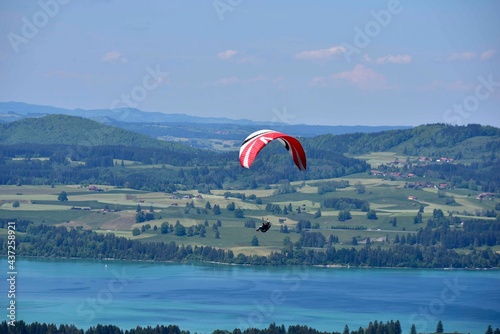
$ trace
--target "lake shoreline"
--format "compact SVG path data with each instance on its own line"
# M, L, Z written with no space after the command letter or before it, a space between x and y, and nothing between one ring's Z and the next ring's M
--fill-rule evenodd
M215 264L219 265L264 268L288 268L311 267L319 268L338 269L396 269L419 270L432 270L455 271L499 271L500 267L496 268L455 268L417 267L378 267L356 266L336 264L320 265L310 265L306 264L302 265L283 265L279 266L269 265L242 264L213 261L193 260L174 261L170 260L159 261L157 260L148 260L126 259L104 258L96 259L92 258L70 257L54 257L32 256L18 255L17 258L49 260L54 259L65 260L102 261L116 261L144 263L161 264L167 263L172 264L194 264L198 263L203 264ZM7 258L7 255L0 255L0 258Z

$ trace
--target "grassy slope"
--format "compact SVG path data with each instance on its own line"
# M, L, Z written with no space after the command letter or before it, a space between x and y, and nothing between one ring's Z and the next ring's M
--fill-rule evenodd
M110 187L103 193L93 192L83 188L59 186L54 188L46 186L0 186L0 218L30 219L37 223L58 224L69 226L82 226L106 233L112 232L120 236L147 241L174 241L181 244L202 245L231 249L237 253L242 252L249 254L266 254L273 250L279 250L282 246L283 240L287 235L293 241L298 240L299 234L293 232L288 234L279 233L278 218L286 218L286 223L289 228L293 228L299 219L310 220L312 224L319 224L319 229L327 238L332 234L339 237L343 247L352 247L349 243L354 236L361 240L367 237L393 239L396 234L408 234L422 226L413 224L413 219L421 203L425 206L424 221L432 215L432 209L439 208L445 212L449 210L466 211L473 213L477 210L491 209L496 201L486 201L480 202L474 198L475 192L454 191L448 193L455 197L458 204L452 206L444 204L444 199L439 198L435 189L415 190L402 188L404 181L386 181L360 175L360 179L352 175L349 179L351 187L322 195L317 194L316 187L307 184L294 194L272 195L272 190L245 191L248 195L254 193L265 202L261 205L233 198L225 199L221 192L211 195L203 195L204 199L193 199L196 208L204 209L207 199L212 205L217 204L222 208L222 214L217 216L210 211L206 214L197 214L195 209L191 209L190 214L185 214L186 199L172 199L170 194L132 191L128 189L114 189ZM350 221L339 222L337 218L338 211L323 208L321 217L313 218L324 198L347 197L368 200L372 208L377 211L378 220L367 220L365 213L355 210L351 211L353 217ZM163 221L174 225L177 220L187 227L208 222L206 237L179 237L172 234L161 234L159 229ZM131 230L143 224L134 224L137 204L147 213L152 205L158 219L146 223L158 226L158 231L149 230L137 237L132 237ZM265 234L255 232L254 229L244 227L244 222L252 218L259 221L261 217L269 217L273 223L272 229ZM282 206L291 203L294 211L286 215L272 215L264 210L267 201ZM236 206L245 209L245 218L235 218L232 212L227 211L226 207L229 202L235 202ZM219 230L221 239L216 239L212 226L219 219L223 222ZM353 185L358 181L365 185L367 191L363 194L357 194ZM68 193L69 202L63 203L57 201L57 195L63 190ZM107 204L111 208L121 208L119 213L103 212L98 211ZM72 206L91 206L93 211L76 211L68 209ZM250 245L253 236L258 236L259 248ZM367 230L341 229L336 228L363 226ZM300 215L295 211L297 207L305 204L305 210ZM397 226L393 227L389 222L392 217L397 217ZM17 200L21 203L20 208L13 208L12 203ZM418 197L418 201L411 201L406 198L411 195ZM187 191L180 194L194 194L194 191Z
M144 241L174 241L186 244L203 244L252 253L265 253L281 247L283 239L288 235L294 242L300 236L296 233L280 234L277 219L284 216L273 216L264 211L266 202L297 207L306 204L306 211L299 215L295 211L286 216L288 226L292 229L299 219L307 219L320 225L320 231L328 237L332 233L340 238L341 243L347 243L354 237L394 237L395 233L405 234L420 227L412 223L420 204L425 206L424 221L431 216L433 209L464 211L472 213L494 207L495 201L477 201L474 197L478 192L459 190L446 192L455 197L457 205L446 205L444 198L439 198L435 189L413 190L403 188L404 181L386 181L362 174L342 178L349 180L351 187L319 196L312 179L296 193L274 196L272 190L230 190L234 192L244 192L248 195L255 194L265 202L261 205L232 198L225 200L222 195L224 191L215 191L213 196L204 195L204 200L194 200L196 207L204 209L207 198L212 205L219 204L224 213L220 216L196 214L194 209L189 215L183 214L186 200L170 198L162 193L151 193L108 187L104 193L91 192L77 187L30 187L0 186L0 218L30 219L37 223L78 225L102 231L108 231L132 238L131 231L135 226L135 209L139 203L145 211L152 205L160 218L148 223L159 226L165 221L174 224L178 220L186 226L203 223L207 219L209 223L206 237L179 237L169 234L163 235L149 231L137 237ZM465 158L473 160L481 152L493 151L500 144L499 129L488 127L454 127L437 124L406 130L387 131L371 134L327 135L305 140L305 146L350 153L366 159L375 166L397 159L404 160L403 150L412 156L424 155L430 152L447 154L462 151ZM39 143L67 143L85 145L108 145L117 144L147 147L164 144L150 138L76 117L52 115L37 119L28 119L0 126L0 143L16 143L29 141ZM338 222L336 210L322 210L322 217L315 219L314 214L324 199L332 197L349 197L367 200L377 212L379 220L369 220L360 211L352 211L353 219L346 222ZM273 229L266 234L256 234L255 230L242 227L245 221L252 217L258 219L263 216L271 219L274 224ZM225 209L230 201L245 210L246 219L237 219ZM220 239L215 239L211 226L221 218ZM340 226L363 226L371 230L345 230L331 229ZM56 196L63 190L68 193L69 203L59 203ZM106 204L111 208L121 208L120 213L98 213ZM366 188L365 194L357 194L353 185L361 181ZM91 206L93 211L73 211L68 209L72 206ZM251 238L258 235L260 247L250 247ZM388 221L393 217L397 217L397 226L393 227ZM20 202L20 208L13 208L12 203L16 200ZM418 202L407 200L410 195L418 197Z

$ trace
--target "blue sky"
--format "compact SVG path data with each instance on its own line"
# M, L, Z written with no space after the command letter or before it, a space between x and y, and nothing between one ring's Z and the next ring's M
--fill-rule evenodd
M68 108L98 109L130 106L143 110L204 116L252 119L258 121L334 125L416 125L432 123L466 124L477 123L500 127L500 1L418 1L412 0L368 1L268 1L258 0L170 1L160 0L140 1L55 0L23 1L7 0L0 3L0 101L14 101Z

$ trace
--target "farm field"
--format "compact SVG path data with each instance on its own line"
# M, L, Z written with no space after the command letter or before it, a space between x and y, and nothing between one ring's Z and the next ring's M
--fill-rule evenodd
M55 186L0 186L0 219L25 219L44 224L82 228L148 242L162 241L195 246L207 245L218 248L230 249L237 253L264 255L282 249L284 239L288 237L294 243L301 237L295 230L299 221L309 221L311 225L307 232L321 232L328 240L331 235L339 239L338 247L353 247L353 237L358 241L357 247L363 247L367 238L383 247L387 245L385 240L393 241L395 237L413 233L423 226L435 209L461 217L475 217L485 210L492 210L496 201L475 199L479 192L459 190L446 190L445 196L435 188L413 189L404 186L409 179L392 181L374 177L365 173L334 180L314 180L292 183L295 193L275 194L277 186L271 185L270 189L236 190L215 190L210 194L200 194L195 191L181 191L177 193L146 192L95 184L96 191L79 185ZM377 219L367 219L367 213L357 209L350 209L351 219L339 222L339 210L325 207L325 199L346 198L368 201L370 208L375 210ZM179 236L174 233L160 233L165 222L169 225L181 224L187 229L195 230L194 226L203 225L206 232L204 238L195 232L192 236ZM318 187L326 182L348 180L349 186L329 192L318 194ZM245 227L245 223L253 220L258 227L262 218L269 218L273 225L267 233L256 232L254 227ZM150 220L137 223L138 210L150 215ZM415 224L414 219L422 206L422 217L424 224ZM286 206L292 210L265 211L270 204L283 210ZM62 191L67 194L67 201L57 200ZM214 205L220 206L220 214L214 214ZM243 212L243 217L234 215L240 208ZM131 234L135 228L143 231L137 235ZM252 245L255 236L259 246ZM280 233L285 226L289 233ZM234 203L235 211L227 209ZM359 185L363 186L363 192L359 191ZM144 228L148 223L150 228Z

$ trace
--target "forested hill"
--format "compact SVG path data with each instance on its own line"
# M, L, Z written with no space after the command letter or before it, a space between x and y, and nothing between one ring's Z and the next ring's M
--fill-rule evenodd
M457 126L442 124L428 124L405 130L392 130L373 133L358 133L339 135L324 135L307 140L307 147L343 153L358 154L371 152L390 151L412 156L438 156L474 159L486 155L494 155L500 148L500 128L471 124L464 126Z
M383 131L372 133L356 133L337 135L330 134L301 139L308 154L320 159L332 153L362 154L370 152L391 151L405 155L420 156L437 156L452 157L456 159L474 159L488 157L492 160L496 159L496 153L500 148L500 129L495 127L472 124L464 126L457 126L441 124L428 124L409 129ZM188 146L179 143L157 140L149 136L111 126L105 125L82 117L63 115L49 115L39 118L28 118L5 124L0 124L0 144L5 145L21 144L58 145L101 146L118 146L152 148L166 148L174 150L200 152Z
M190 150L187 146L172 142L160 141L145 135L102 124L82 117L63 115L49 115L39 118L27 118L15 122L4 124L0 124L0 144L6 145L31 143L45 145L67 145L92 146L119 146L153 148L164 148Z

